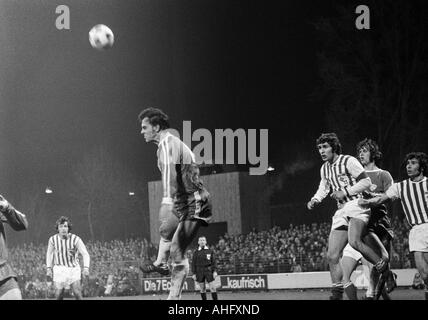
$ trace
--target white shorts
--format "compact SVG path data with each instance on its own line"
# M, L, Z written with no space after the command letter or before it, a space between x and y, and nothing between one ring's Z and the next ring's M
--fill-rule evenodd
M409 251L412 252L416 251L421 252L428 252L428 223L424 223L422 224L413 226L409 233Z
M345 247L343 251L343 257L349 257L357 261L358 261L362 258L362 254L358 251L356 250L348 243Z
M80 266L74 267L69 267L57 265L56 264L53 268L53 281L57 289L65 289L67 288L73 283L81 280L81 270Z
M345 203L341 208L336 211L332 219L332 230L337 229L341 227L348 227L350 218L356 218L368 223L370 214L370 209L360 207L358 204L358 199L354 199Z

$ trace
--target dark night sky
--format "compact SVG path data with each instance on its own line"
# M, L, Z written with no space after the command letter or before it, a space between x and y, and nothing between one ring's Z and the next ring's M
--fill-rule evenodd
M155 161L155 146L147 146L141 137L136 119L138 112L146 106L159 106L171 116L173 126L180 128L182 120L192 120L192 128L269 129L269 156L272 163L293 162L295 150L303 145L312 148L314 140L322 130L322 107L309 99L318 81L316 56L317 40L310 22L322 15L329 14L330 1L285 1L280 2L208 0L177 1L153 0L73 0L61 1L7 0L0 2L0 140L2 147L1 164L2 193L13 199L28 180L39 182L43 190L47 184L58 189L69 176L72 165L95 147L103 145L144 182L160 178ZM99 22L108 25L115 34L115 45L110 51L100 52L90 47L88 40L88 30ZM71 30L55 29L55 8L62 3L68 5L71 12Z

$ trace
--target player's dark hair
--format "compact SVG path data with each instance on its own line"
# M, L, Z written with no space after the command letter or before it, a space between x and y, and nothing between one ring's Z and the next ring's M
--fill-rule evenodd
M60 224L64 224L66 221L68 224L68 231L70 232L72 229L72 225L71 221L68 217L62 216L56 221L55 228L56 231L60 230L58 229Z
M337 154L341 154L342 151L342 147L338 137L337 137L336 133L323 133L316 141L316 146L318 146L320 144L327 143L332 147L332 151Z
M404 165L407 165L408 160L415 159L417 159L419 163L420 169L420 170L425 177L427 173L428 155L423 152L412 152L408 154L407 154L404 160Z
M157 108L151 107L149 107L140 112L139 116L138 114L138 119L140 123L144 120L143 119L147 117L150 124L153 126L159 125L161 131L169 128L170 127L169 122L169 117L161 110Z
M380 152L379 147L375 141L371 139L365 138L365 139L361 141L357 144L356 148L357 156L362 148L367 148L370 153L370 161L375 161L373 162L378 163L382 157L382 153Z

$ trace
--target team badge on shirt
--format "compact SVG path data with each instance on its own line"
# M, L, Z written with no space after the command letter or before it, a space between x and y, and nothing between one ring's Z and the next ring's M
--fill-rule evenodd
M350 185L350 181L348 176L345 174L340 174L342 175L338 175L338 179L342 187L343 186L348 186Z
M210 260L211 258L211 254L206 254L207 260Z

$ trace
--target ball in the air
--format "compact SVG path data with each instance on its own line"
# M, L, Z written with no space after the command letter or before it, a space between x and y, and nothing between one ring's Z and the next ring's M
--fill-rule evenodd
M105 25L101 24L98 24L93 27L89 32L89 41L92 47L101 50L107 49L112 47L114 43L114 35L111 29Z

